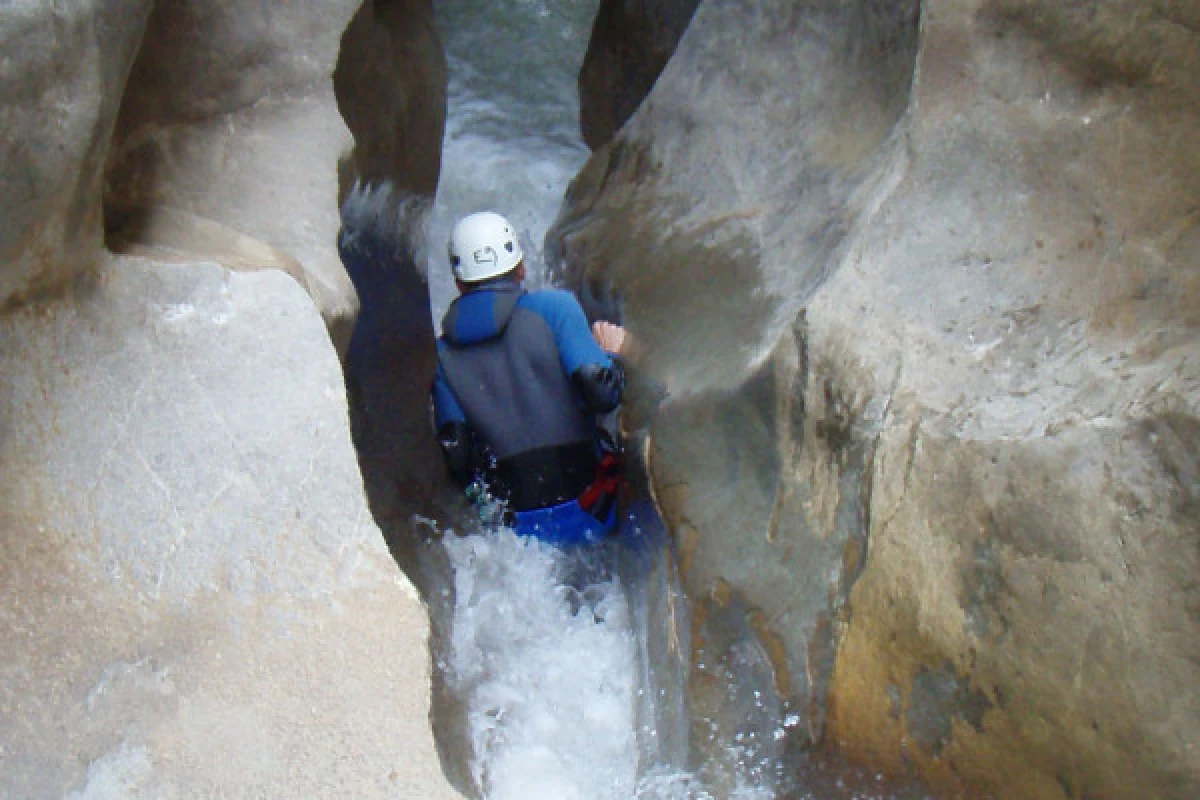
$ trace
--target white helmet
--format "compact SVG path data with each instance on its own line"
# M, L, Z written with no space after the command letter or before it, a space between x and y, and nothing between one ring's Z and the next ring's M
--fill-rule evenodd
M477 282L509 272L522 260L523 256L515 230L505 218L493 212L480 212L465 217L456 224L450 237L448 250L451 267L456 278L466 283Z

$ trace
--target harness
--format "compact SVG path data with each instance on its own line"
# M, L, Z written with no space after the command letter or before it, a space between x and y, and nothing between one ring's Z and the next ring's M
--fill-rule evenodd
M581 508L598 519L605 519L616 498L621 481L622 465L618 453L609 451L605 453L598 462L595 479L576 500Z

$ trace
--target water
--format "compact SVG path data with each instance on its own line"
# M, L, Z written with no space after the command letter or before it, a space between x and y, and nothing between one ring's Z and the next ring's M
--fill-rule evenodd
M455 600L447 678L449 688L465 700L474 783L492 800L560 800L635 797L637 746L634 730L634 662L636 647L625 594L607 566L608 551L591 552L592 563L503 530L481 535L447 538L445 543L454 571Z
M685 769L687 720L680 705L683 672L661 681L672 660L649 657L654 615L647 613L663 593L645 567L655 561L649 548L662 548L663 541L637 542L638 533L585 550L563 551L499 528L462 536L450 533L441 540L452 576L450 623L437 658L446 686L464 715L469 778L479 797L498 800L716 800L709 787ZM733 800L769 800L775 793L734 769L731 789L718 795Z
M662 533L646 537L635 525L634 542L587 552L565 552L498 530L444 535L423 570L444 587L431 605L439 638L436 655L444 685L461 720L467 777L477 795L488 800L740 800L921 797L886 786L876 776L835 763L810 761L791 765L797 774L782 780L782 743L789 720L779 709L737 696L758 697L751 654L728 661L719 690L753 714L742 715L724 736L708 735L700 748L688 738L692 724L683 695L691 657L686 609ZM567 185L589 155L578 134L577 73L585 51L597 0L440 0L434 5L450 68L449 107L441 180L429 230L428 271L436 325L456 293L444 249L453 222L464 214L487 209L506 215L519 231L531 288L545 283L541 238L557 212Z
M442 172L429 230L430 249L428 267L436 326L456 293L446 258L446 244L454 221L468 213L490 209L507 217L516 227L526 260L529 287L543 285L542 239L561 202L567 185L590 154L579 135L576 77L585 52L597 1L541 0L441 0L434 6L449 65L448 119L444 143Z

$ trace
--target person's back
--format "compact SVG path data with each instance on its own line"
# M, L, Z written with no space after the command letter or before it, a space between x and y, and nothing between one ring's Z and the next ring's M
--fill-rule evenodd
M460 221L451 240L451 261L462 295L453 302L444 319L433 391L436 427L452 477L463 486L482 481L492 495L506 504L517 532L562 542L593 537L611 525L613 478L597 444L596 415L613 411L620 401L623 382L621 366L594 341L579 303L567 292L549 289L527 292L519 286L525 271L513 228L497 214L478 214Z

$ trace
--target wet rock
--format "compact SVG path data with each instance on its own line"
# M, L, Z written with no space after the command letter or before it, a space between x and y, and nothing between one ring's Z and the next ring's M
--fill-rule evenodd
M981 732L983 716L993 705L979 689L973 690L963 683L950 664L937 669L921 668L913 680L910 690L905 725L915 744L928 756L938 758L953 734L953 720L957 718Z
M706 787L717 796L735 796L739 786L751 785L781 793L790 788L781 775L790 717L784 704L789 694L789 673L774 662L783 654L763 645L772 639L762 637L760 612L747 607L740 593L718 583L712 596L699 599L692 609L691 643L693 660L688 699L692 719L690 737L692 752L691 767L703 780Z
M351 166L355 178L376 184L387 182L400 191L432 197L437 188L446 111L447 64L435 24L431 0L391 0L387 2L364 2L343 34L339 59L333 77L339 108L356 140Z
M648 93L674 51L698 4L698 0L602 0L598 8L587 50L579 75L582 135L588 146L594 150L608 142L630 117Z
M453 507L462 508L462 493L444 475L444 459L430 423L429 391L436 364L436 341L430 311L429 287L417 253L424 250L424 231L431 200L384 184L354 186L343 205L338 250L363 303L343 362L355 443L372 511L400 564L416 570L419 544L427 539L422 529L412 525L413 514L446 521Z
M643 369L670 393L666 405L645 419L655 495L679 537L684 581L693 596L706 597L722 582L763 612L771 637L784 643L794 709L807 709L804 730L894 774L914 770L953 793L1023 797L1188 797L1200 788L1196 574L1200 559L1193 439L1200 411L1195 260L1200 248L1200 169L1192 143L1200 118L1200 4L982 2L921 4L919 50L916 4L855 3L834 8L711 0L701 4L654 88L614 141L597 151L574 184L550 243L580 294L615 307L644 348Z

